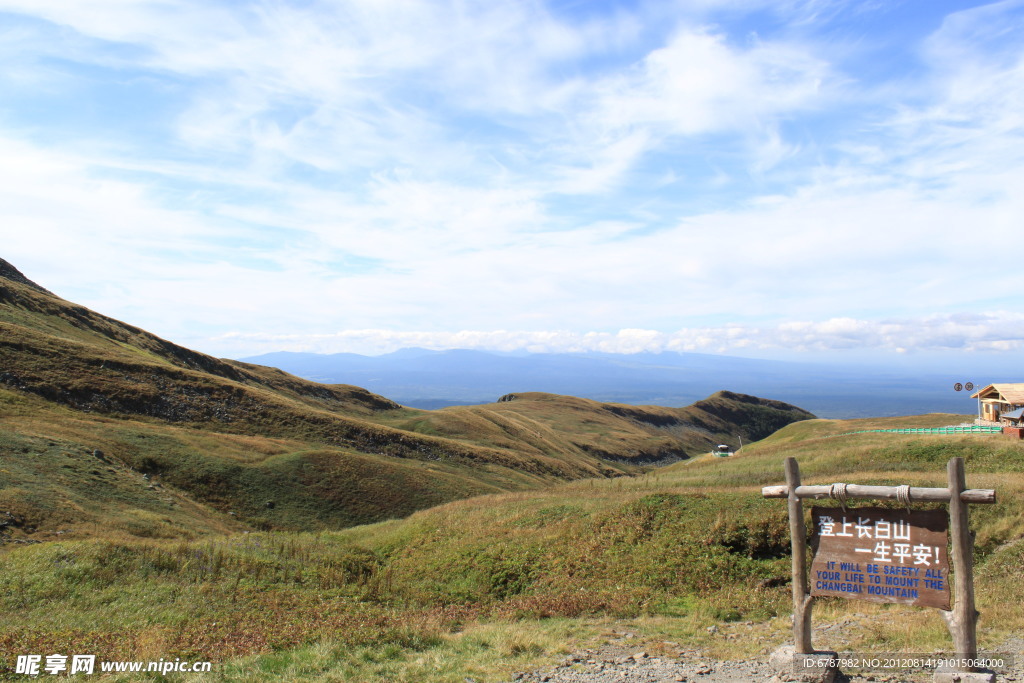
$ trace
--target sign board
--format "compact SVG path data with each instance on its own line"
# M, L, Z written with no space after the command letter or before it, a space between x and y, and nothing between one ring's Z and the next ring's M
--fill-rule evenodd
M948 534L948 516L944 510L908 511L880 508L812 508L812 541L813 557L811 565L810 592L811 596L828 596L950 609L949 561L947 552Z

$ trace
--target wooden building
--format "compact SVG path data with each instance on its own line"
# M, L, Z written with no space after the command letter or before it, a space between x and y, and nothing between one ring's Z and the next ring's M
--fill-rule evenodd
M1000 383L987 385L971 397L979 399L979 419L1003 424L1018 425L1022 420L1021 415L1024 408L1024 383Z

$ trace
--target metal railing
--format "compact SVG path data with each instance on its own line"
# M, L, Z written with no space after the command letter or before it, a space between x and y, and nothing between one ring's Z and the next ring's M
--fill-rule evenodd
M943 434L947 435L964 434L996 434L1001 433L1001 427L980 425L965 425L961 426L936 427L922 428L899 428L862 430L830 435L824 438L866 433L924 434Z

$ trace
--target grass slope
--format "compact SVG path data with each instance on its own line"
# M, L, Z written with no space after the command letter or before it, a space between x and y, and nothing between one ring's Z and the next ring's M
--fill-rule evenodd
M147 422L84 414L12 391L0 390L0 525L5 511L10 521L0 540L38 541L56 538L119 534L146 537L193 537L205 533L267 528L298 529L335 528L406 515L418 509L473 495L538 485L544 480L508 469L473 470L449 462L375 457L356 451L293 439L213 432L154 421Z
M977 582L983 648L993 649L1024 628L1024 608L1017 593L1024 552L1024 443L999 436L828 435L874 427L878 422L813 420L790 425L728 459L694 459L638 477L579 481L535 491L496 494L454 502L396 520L334 532L229 534L187 541L95 539L20 547L0 555L0 608L12 618L0 628L0 652L94 652L110 659L218 658L222 680L462 681L468 675L480 681L508 681L513 671L539 666L574 649L620 639L624 630L637 634L635 645L655 654L702 646L714 656L758 656L789 639L788 530L784 501L761 499L760 486L780 482L784 457L797 456L806 482L904 483L941 486L948 457L965 457L969 487L998 489L999 504L971 508L977 539ZM815 645L864 652L921 652L949 648L948 635L936 611L825 598L815 604L815 621L841 624ZM918 424L960 422L961 416L927 416L904 420Z
M397 424L409 430L459 439L471 434L474 441L496 448L570 457L598 457L606 461L636 464L666 464L705 453L722 440L735 442L738 436L751 440L761 438L794 421L812 418L812 414L781 402L722 391L690 406L677 408L600 403L586 399L535 392L508 394L492 404L456 407L422 413Z
M682 458L705 449L718 434L751 434L772 424L810 417L798 408L751 397L721 394L707 401L728 413L726 420L700 408L670 409L618 406L532 393L513 403L433 412L408 409L356 386L311 383L276 369L208 357L62 299L28 280L12 266L0 259L0 495L12 517L6 528L20 538L119 533L148 537L186 536L240 529L311 529L336 528L401 516L448 501L486 493L530 489L577 478L622 476L651 461Z

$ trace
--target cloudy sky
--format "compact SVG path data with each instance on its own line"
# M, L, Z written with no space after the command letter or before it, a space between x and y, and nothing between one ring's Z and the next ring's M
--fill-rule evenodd
M273 350L384 352L406 346L549 350L686 350L768 356L829 351L854 354L1013 353L1024 346L1024 3L927 0L621 0L0 0L0 254L42 285L74 301L206 352L233 358Z

